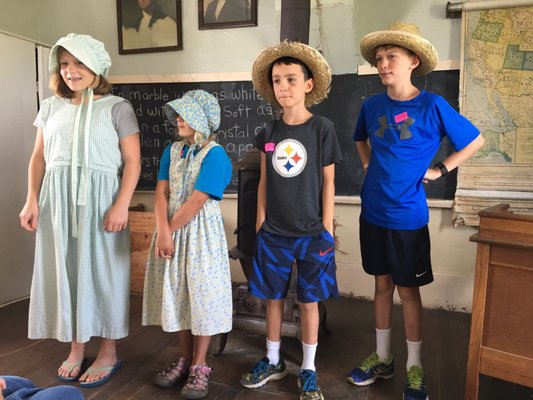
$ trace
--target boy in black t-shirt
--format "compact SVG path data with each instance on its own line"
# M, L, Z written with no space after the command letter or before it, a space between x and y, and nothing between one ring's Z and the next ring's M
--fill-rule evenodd
M284 302L289 288L293 263L297 262L298 278L297 295L301 312L303 361L298 376L298 385L301 390L300 399L324 399L318 384L314 360L317 346L319 320L318 301L338 296L333 231L334 188L334 164L342 160L333 124L326 118L311 114L307 107L317 104L327 96L331 80L331 71L326 61L318 51L302 43L283 42L260 53L253 64L252 77L255 88L268 101L283 109L282 118L270 123L255 137L255 145L261 152L261 171L258 192L256 228L258 232L252 272L249 282L250 292L259 298L267 299L267 324L266 357L260 360L251 371L242 376L241 383L248 388L260 387L270 380L282 379L287 373L284 362L280 357L281 331Z

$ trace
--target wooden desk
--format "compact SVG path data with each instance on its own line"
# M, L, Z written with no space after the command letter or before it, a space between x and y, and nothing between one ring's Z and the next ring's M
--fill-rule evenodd
M529 387L533 387L533 216L518 215L508 211L508 204L501 204L479 212L480 220L479 232L469 239L478 243L474 287L465 399L470 400L478 400L479 373Z
M131 278L130 288L132 294L142 294L143 292L147 258L154 230L156 225L155 220L155 214L152 212L129 211L129 223L131 243L130 257L131 257Z

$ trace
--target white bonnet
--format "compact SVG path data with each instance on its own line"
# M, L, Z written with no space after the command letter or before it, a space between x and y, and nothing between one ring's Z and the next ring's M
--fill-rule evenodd
M59 47L63 47L75 57L82 62L92 71L97 75L105 77L108 75L109 68L111 65L111 59L102 42L95 39L89 35L81 34L71 33L66 36L59 39L51 50L49 62L49 71L53 73L58 71L58 59L57 54Z

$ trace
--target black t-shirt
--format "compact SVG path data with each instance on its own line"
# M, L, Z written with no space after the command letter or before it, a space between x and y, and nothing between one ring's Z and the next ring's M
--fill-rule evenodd
M266 218L263 228L272 233L288 236L308 236L317 235L325 229L322 223L322 205L323 167L342 161L341 153L333 124L330 120L324 117L314 115L305 123L298 125L288 125L281 120L273 121L262 130L254 139L254 145L266 155Z

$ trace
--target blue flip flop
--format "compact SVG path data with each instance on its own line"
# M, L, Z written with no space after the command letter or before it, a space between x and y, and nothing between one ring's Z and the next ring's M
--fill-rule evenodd
M70 376L66 377L59 375L57 375L57 379L62 382L76 382L82 374L83 368L83 366L87 359L85 357L83 360L72 364L65 361L61 364L64 366L69 370L69 376L75 368L79 366L79 371L77 375L75 376Z
M112 366L108 367L104 367L92 369L89 367L86 372L90 375L97 372L106 371L111 371L107 375L98 380L89 382L84 382L80 381L80 386L83 388L90 388L98 386L103 384L110 380L113 375L119 370L123 363L119 360Z

